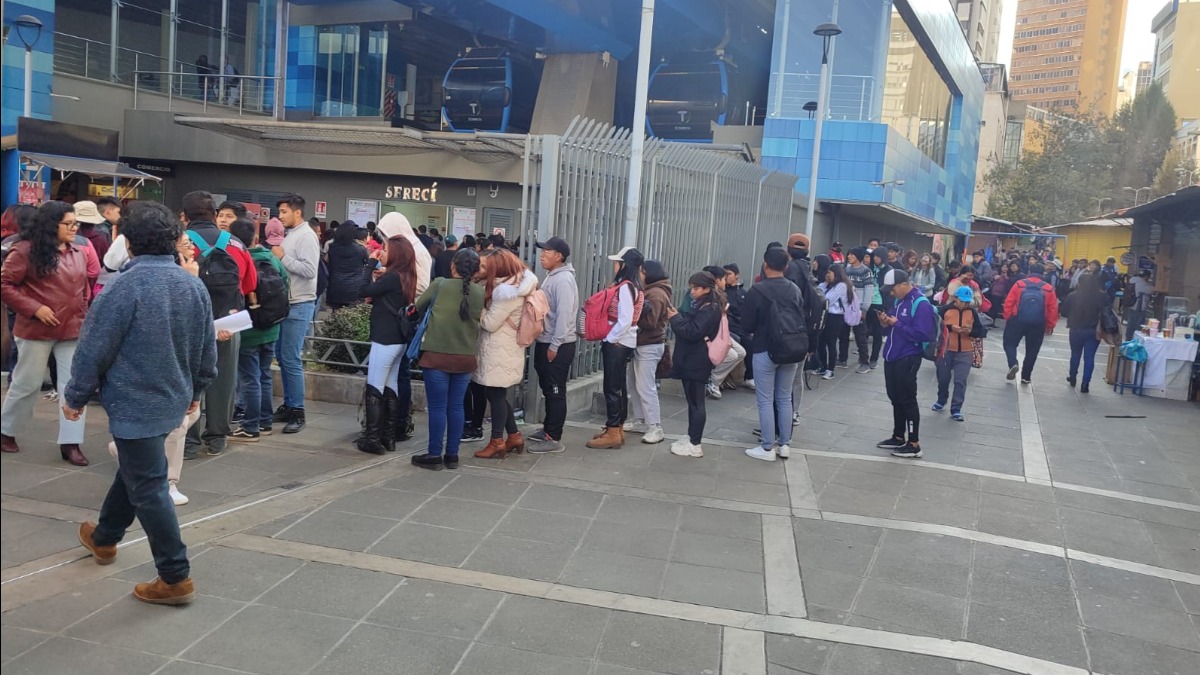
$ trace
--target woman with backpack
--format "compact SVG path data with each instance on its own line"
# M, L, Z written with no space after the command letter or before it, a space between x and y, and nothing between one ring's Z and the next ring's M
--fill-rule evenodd
M526 268L517 256L506 249L491 249L480 257L480 268L475 279L483 286L485 310L481 319L477 353L477 366L471 381L481 386L490 406L492 428L489 444L473 455L481 459L504 458L508 452L521 453L524 449L525 442L517 426L513 408L507 397L509 388L523 380L526 348L518 342L518 331L526 298L538 288L537 277Z
M726 298L717 285L716 279L708 272L698 272L688 279L692 310L683 315L670 305L667 310L671 327L676 337L676 346L672 362L671 377L681 380L688 408L688 435L671 445L671 453L678 456L699 458L703 456L701 441L706 422L705 389L714 367L709 345L717 336L726 307Z
M672 289L669 277L661 262L649 259L644 263L642 278L645 289L645 305L638 324L637 347L628 370L627 385L632 411L632 418L624 424L623 431L643 434L642 442L648 444L660 443L664 437L661 425L661 412L657 387L657 369L666 349L666 330L672 306Z
M842 331L846 324L845 315L848 306L855 302L854 290L841 264L833 264L826 270L823 281L819 286L825 294L827 309L824 327L819 336L817 357L822 368L822 379L829 380L834 378L833 370L836 364L838 345Z
M408 340L401 327L401 318L407 307L413 303L417 288L415 252L411 244L404 236L394 236L386 242L384 263L361 277L357 298L371 298L370 347L365 397L366 417L364 431L355 444L364 453L380 455L394 450L396 420L400 403L399 394L399 378Z
M463 428L463 398L472 373L477 369L476 355L481 316L484 310L484 288L471 281L479 271L479 255L473 251L464 249L457 252L452 262L452 279L441 278L434 280L415 303L418 311L428 312L428 322L421 341L425 347L417 360L422 370L427 400L429 435L427 454L413 456L411 462L419 467L432 470L456 469ZM420 284L420 264L416 284Z
M1101 289L1098 277L1094 274L1083 274L1079 279L1074 291L1068 294L1061 307L1061 313L1067 317L1069 342L1071 351L1068 374L1066 381L1072 387L1076 386L1080 360L1083 360L1083 376L1079 388L1080 393L1089 393L1089 386L1095 363L1095 355L1100 343L1101 317L1105 310L1112 311L1109 296Z
M636 248L626 247L616 254L609 256L614 268L614 282L603 293L605 298L612 297L600 311L610 330L602 340L603 386L606 408L605 428L588 442L587 447L595 449L614 449L623 447L624 437L623 427L627 416L627 366L637 346L638 326L644 302L644 295L641 277L645 257Z
M331 310L337 310L360 302L362 297L359 293L369 256L368 250L356 240L358 228L354 221L349 220L338 225L328 246L327 256L327 264L329 272L328 285L326 291L326 302Z

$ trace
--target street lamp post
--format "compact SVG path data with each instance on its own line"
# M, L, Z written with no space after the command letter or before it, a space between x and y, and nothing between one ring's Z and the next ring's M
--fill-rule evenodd
M827 83L829 76L829 54L833 38L844 31L835 23L823 23L812 32L823 39L823 48L817 107L812 154L811 171L806 214L805 233L811 241L813 230L816 205L816 195L823 123L828 111Z
M42 22L36 17L31 15L21 15L12 22L17 36L25 49L24 74L24 99L23 116L32 118L32 48L38 42L43 26ZM31 39L26 33L32 33Z
M1103 203L1108 201L1112 201L1112 198L1108 197L1102 198L1093 198L1098 202L1097 211L1097 216L1103 215Z
M889 193L889 188L896 186L905 186L905 179L892 179L894 180L872 182L872 185L878 187L882 187L884 191L883 197L883 201L890 202Z
M1135 188L1126 186L1122 190L1130 191L1134 192L1134 206L1138 206L1140 194L1143 191L1151 192L1153 188L1149 186L1144 187L1140 188Z
M635 85L635 105L632 125L630 159L623 241L625 246L636 246L637 242L642 182L643 159L646 130L646 113L655 4L655 0L642 0L641 17L641 26L636 80Z

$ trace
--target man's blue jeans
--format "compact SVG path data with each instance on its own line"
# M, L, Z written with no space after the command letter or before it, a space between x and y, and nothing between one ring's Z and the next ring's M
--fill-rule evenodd
M252 346L244 346L240 347L238 364L239 392L244 408L244 416L241 426L247 432L254 433L272 424L273 394L273 380L270 366L275 350L275 342Z
M471 373L453 374L438 370L425 368L422 372L425 385L429 423L428 453L432 455L441 455L443 450L443 439L445 439L445 455L451 457L458 457L464 422L464 397L471 377Z
M284 397L284 406L295 409L304 409L305 387L303 365L301 359L304 341L312 322L316 305L314 300L291 304L288 317L280 325L280 336L276 344L275 354L280 366Z
M168 473L165 445L167 434L154 437L139 439L114 438L117 449L119 465L116 476L102 507L98 525L93 536L94 543L99 546L117 545L137 517L146 533L159 576L166 584L175 584L189 577L190 569L186 547L182 541L175 509L169 494Z
M753 364L757 405L760 421L760 436L761 446L770 451L776 444L789 445L792 437L792 400L793 394L792 389L799 364L775 364L770 358L767 352L753 354ZM776 420L778 420L779 438L775 438Z

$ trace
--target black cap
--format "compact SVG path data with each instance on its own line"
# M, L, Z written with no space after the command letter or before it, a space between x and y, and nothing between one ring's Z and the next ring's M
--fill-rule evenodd
M903 270L897 269L891 269L886 272L882 281L881 293L885 294L890 293L892 286L910 281L909 275Z
M900 245L894 242L888 242L884 244L883 243L883 247L890 251L900 252L904 249Z
M565 261L570 255L570 248L566 241L560 237L553 236L544 242L537 242L537 247L543 249L556 251L560 253Z

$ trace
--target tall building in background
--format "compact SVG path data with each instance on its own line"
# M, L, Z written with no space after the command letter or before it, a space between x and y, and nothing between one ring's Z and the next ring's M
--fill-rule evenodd
M1004 0L951 0L962 28L972 52L980 63L993 63L997 60L1002 16L1004 11Z
M1153 80L1153 61L1142 61L1136 70L1130 70L1123 74L1119 83L1115 108L1118 110L1146 90Z
M1014 100L1023 100L1039 108L1062 113L1095 111L1111 116L1116 107L1127 0L1019 0L1011 66L1010 90Z
M1155 17L1152 23L1152 29L1156 36L1156 47L1153 80L1161 85L1180 119L1200 119L1200 38L1200 0L1170 0Z

